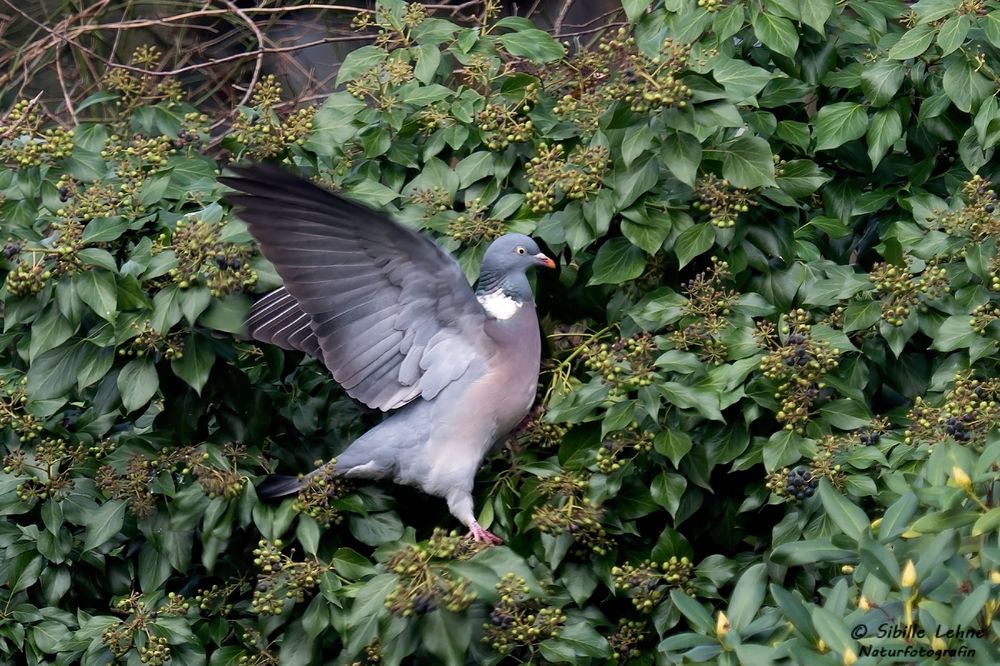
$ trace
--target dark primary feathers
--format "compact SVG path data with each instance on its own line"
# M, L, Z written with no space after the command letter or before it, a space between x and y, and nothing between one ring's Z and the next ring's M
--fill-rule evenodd
M254 305L248 324L253 338L317 355L351 396L371 407L385 411L395 409L420 396L430 400L465 371L471 361L482 354L484 310L477 301L456 261L428 237L274 166L260 165L230 168L237 175L219 180L240 192L227 195L285 284Z

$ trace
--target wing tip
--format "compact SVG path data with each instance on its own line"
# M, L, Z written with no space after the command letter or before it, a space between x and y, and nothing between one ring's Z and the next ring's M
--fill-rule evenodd
M268 475L261 483L256 486L256 493L259 499L274 499L297 493L304 487L304 478L298 476L276 475Z

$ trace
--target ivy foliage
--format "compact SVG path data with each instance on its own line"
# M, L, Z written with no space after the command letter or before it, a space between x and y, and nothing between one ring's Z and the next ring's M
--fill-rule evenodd
M473 276L487 241L507 230L533 234L562 259L558 277L540 276L536 290L549 349L537 408L525 428L478 476L479 519L507 543L483 550L457 536L441 501L388 485L329 482L276 505L258 502L252 484L271 470L304 471L338 451L377 419L349 402L317 361L250 342L239 335L252 296L279 284L223 201L217 148L210 124L174 82L138 72L156 61L155 49L138 50L131 69L110 68L103 92L77 103L75 128L51 127L30 99L13 104L0 127L0 212L3 228L0 430L5 455L0 487L0 658L5 663L252 664L399 663L413 655L430 663L875 663L871 649L912 649L961 663L1000 664L999 276L996 145L1000 139L1000 4L983 0L623 1L623 20L588 45L560 43L525 19L485 17L482 25L462 26L394 0L357 23L374 41L350 54L338 73L343 89L316 106L289 111L274 78L263 78L220 145L240 160L274 160L435 235Z

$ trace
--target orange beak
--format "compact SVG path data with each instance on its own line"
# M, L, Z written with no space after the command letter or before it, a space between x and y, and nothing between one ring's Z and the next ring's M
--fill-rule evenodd
M540 253L534 256L538 262L538 263L548 268L553 269L557 266L554 260L543 253Z

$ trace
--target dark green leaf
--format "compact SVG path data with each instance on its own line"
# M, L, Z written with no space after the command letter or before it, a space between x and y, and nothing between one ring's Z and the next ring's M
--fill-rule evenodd
M865 134L868 124L868 117L863 106L854 102L842 102L832 104L822 107L816 115L814 121L816 137L816 150L827 150L836 148L851 140L857 139Z
M125 501L116 499L108 501L101 505L87 518L86 529L82 546L84 551L92 550L106 543L119 533L124 523L126 505Z
M692 187L695 185L697 171L702 159L702 146L695 137L683 132L676 131L667 134L662 138L661 151L661 159L670 171L680 181Z
M562 45L545 32L539 29L531 28L501 35L498 39L499 43L512 55L525 58L535 63L546 63L563 57L564 51Z
M873 113L867 131L868 154L873 168L877 167L886 154L903 134L903 127L898 112L893 108L884 108Z
M891 60L879 60L865 69L861 76L861 89L868 98L870 104L875 107L885 106L894 99L905 77L906 69L902 62Z
M654 446L656 451L671 460L675 467L679 464L680 460L690 451L693 446L693 442L690 436L686 433L669 429L658 432L654 440Z
M90 307L93 312L103 319L113 323L117 317L117 288L113 274L99 270L89 270L76 277L76 292L79 298Z
M601 246L594 261L593 274L589 283L593 285L606 284L618 284L632 280L642 275L646 264L645 254L643 250L633 245L627 240L623 238L613 238Z
M210 341L198 333L190 333L186 338L181 358L171 361L171 367L174 373L183 380L200 394L202 389L207 381L216 357Z
M826 513L842 532L856 541L860 540L861 536L869 530L869 521L863 510L842 495L824 478L820 480L818 493Z
M790 58L794 56L798 48L799 40L799 35L793 23L788 19L770 14L766 11L760 11L753 17L752 22L754 33L761 42L773 51Z
M677 236L674 246L674 251L678 257L679 267L683 267L696 257L708 251L715 244L715 232L713 226L707 223L701 223L690 227Z
M354 80L386 59L387 55L386 51L378 46L366 45L350 51L342 61L338 70L336 83L339 85Z
M935 36L935 32L933 26L926 24L922 24L910 29L891 47L888 54L890 58L898 60L904 60L916 57L924 53L933 41Z
M147 358L138 358L131 361L123 367L117 378L117 385L122 398L123 405L127 411L133 411L146 405L155 394L159 386L159 381L155 367L151 359Z
M755 188L775 185L775 175L772 151L769 144L764 139L744 134L721 148L723 163L723 175L735 187Z

